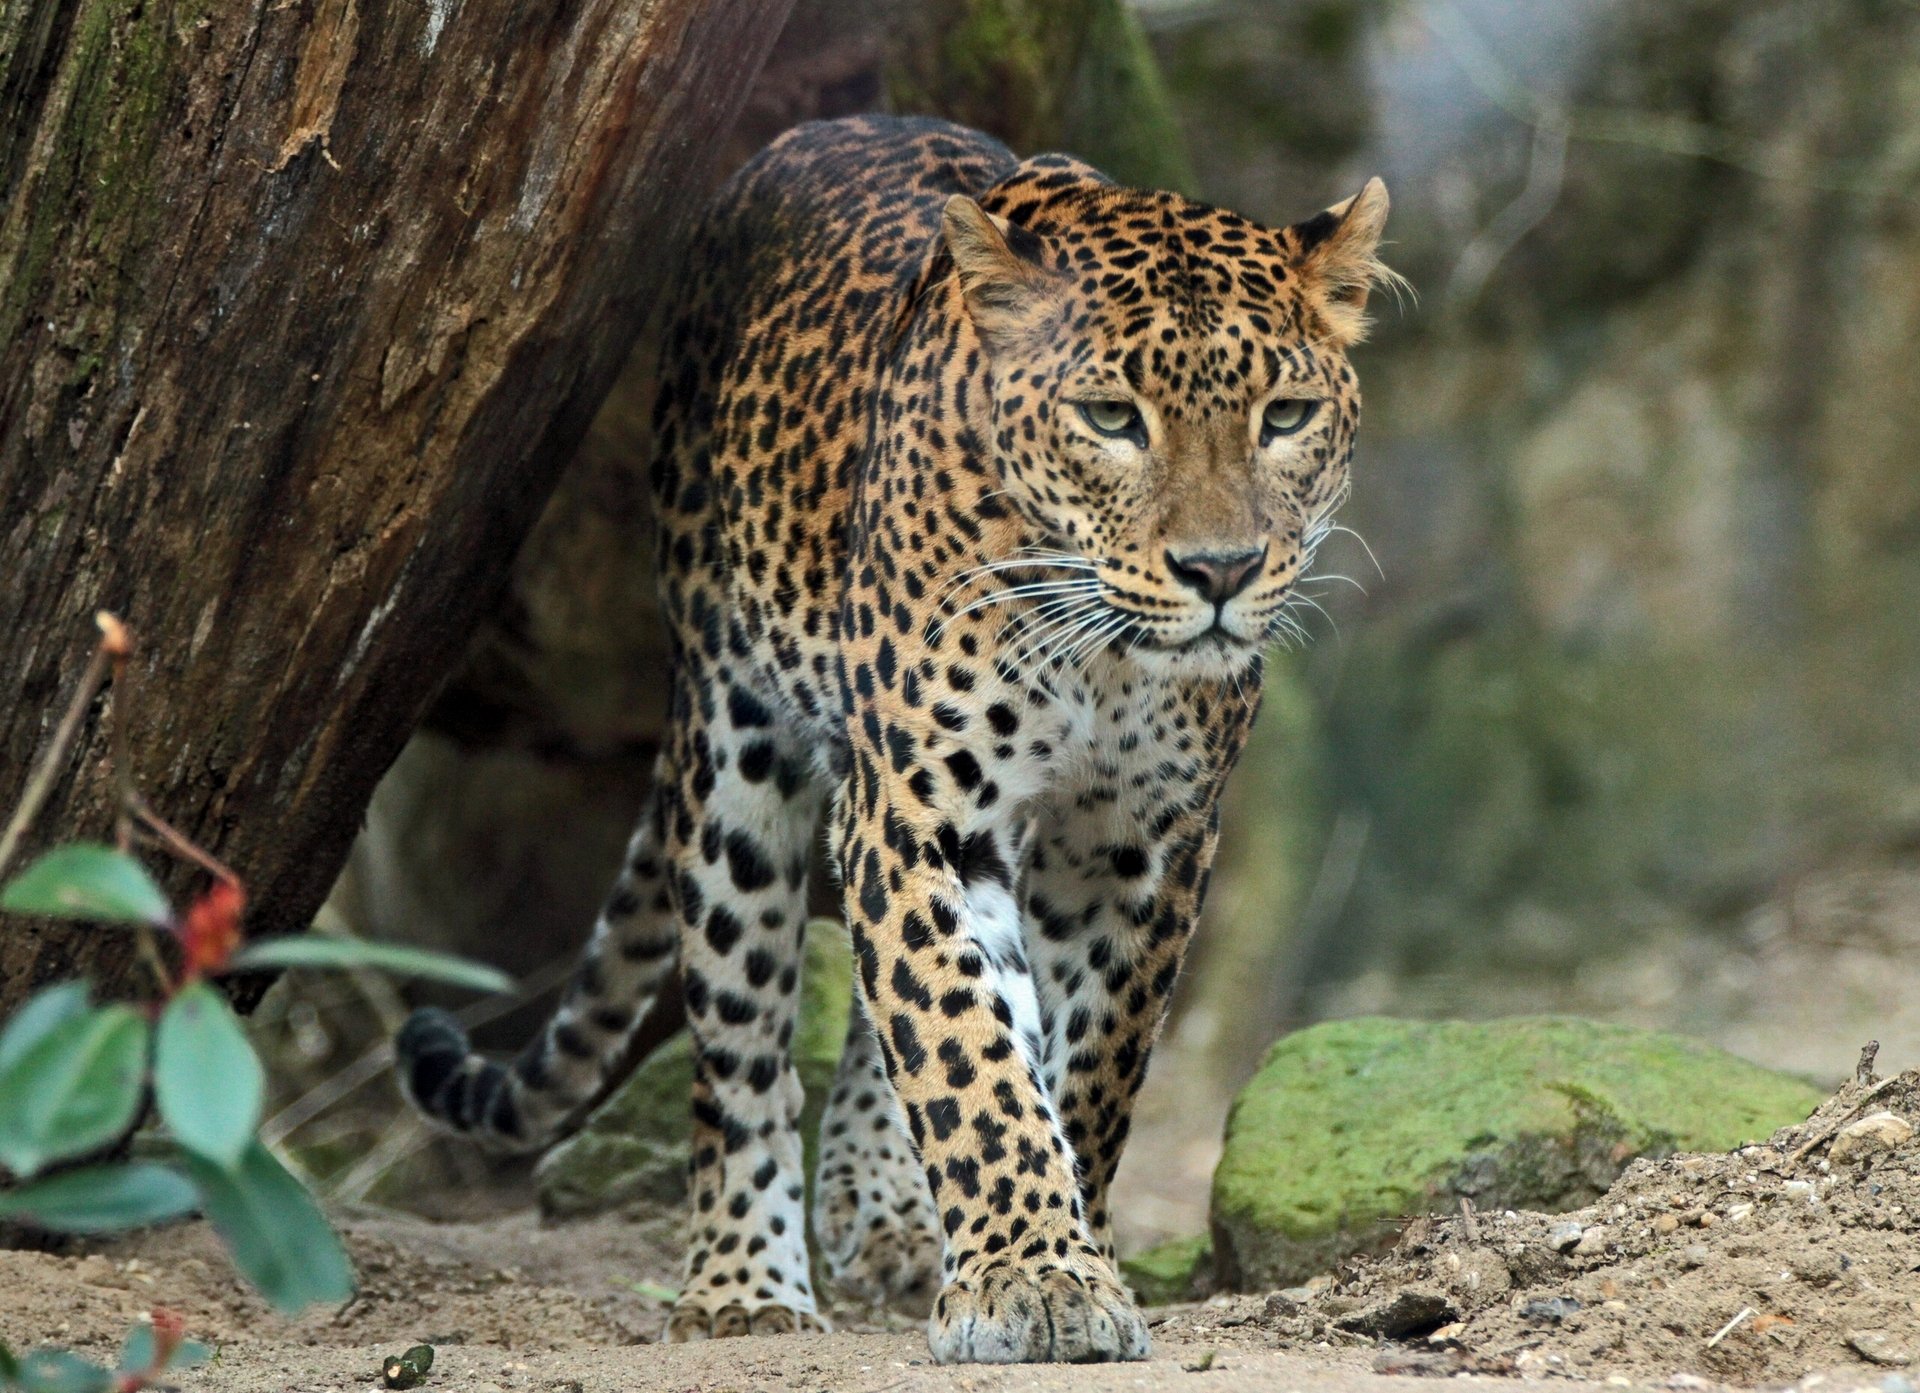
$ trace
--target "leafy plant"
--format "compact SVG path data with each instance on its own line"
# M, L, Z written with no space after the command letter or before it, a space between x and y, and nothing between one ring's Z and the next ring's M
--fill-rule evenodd
M99 1365L63 1350L43 1349L18 1358L0 1342L0 1388L19 1389L26 1393L131 1393L156 1385L163 1374L205 1362L210 1354L204 1345L184 1338L184 1321L173 1312L158 1307L145 1322L137 1323L128 1333L115 1367Z
M226 998L208 979L230 972L285 965L336 968L376 967L498 990L511 985L492 969L414 949L333 937L287 952L299 939L272 940L240 953L243 894L236 881L219 882L178 918L139 861L110 847L62 846L40 857L0 893L0 908L27 914L64 914L106 924L157 926L177 938L184 971L168 978L150 1015L124 1004L91 1004L83 982L59 983L30 998L0 1033L0 1165L26 1184L0 1193L0 1214L58 1231L103 1232L204 1209L242 1272L277 1308L293 1312L312 1302L343 1301L351 1294L351 1272L338 1240L303 1187L257 1138L265 1092L265 1070ZM165 1160L110 1162L33 1181L49 1165L97 1152L128 1132L149 1092L176 1152Z
M31 997L0 1029L0 1167L16 1183L0 1190L0 1218L68 1234L111 1232L204 1212L240 1271L276 1309L291 1313L313 1303L341 1303L353 1293L353 1273L341 1242L307 1191L259 1138L266 1071L217 980L231 973L283 968L366 969L431 978L485 991L510 990L510 980L488 967L408 947L311 933L244 944L245 889L236 875L153 813L127 782L123 763L119 846L75 842L48 850L0 890L0 911L83 920L135 933L155 983L154 998L145 1004L95 1003L85 981L57 982ZM61 1350L39 1350L19 1359L0 1345L0 1387L59 1393L145 1388L163 1372L204 1356L171 1316L156 1310L152 1324L134 1328L116 1369L93 1365ZM0 840L1 872L50 785L47 774L78 727L77 717L109 667L122 682L131 641L116 619L101 617L104 639L73 706ZM181 914L131 849L136 829L152 842L211 873L211 884ZM150 1100L169 1143L158 1156L73 1166L125 1138Z

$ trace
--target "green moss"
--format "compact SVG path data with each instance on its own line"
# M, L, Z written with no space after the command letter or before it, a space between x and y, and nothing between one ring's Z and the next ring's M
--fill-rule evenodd
M684 1034L655 1051L573 1137L543 1158L537 1173L543 1210L554 1215L590 1213L634 1202L677 1204L686 1194L692 1061L690 1040ZM807 1096L801 1121L809 1185L812 1178L818 1123L848 1027L852 985L851 952L843 925L820 919L808 925L805 968L792 1055Z
M1062 144L1124 184L1195 194L1198 184L1168 92L1139 21L1121 0L1100 0L1090 7L1077 57L1066 83L1060 118Z
M1198 1287L1211 1263L1211 1239L1203 1234L1167 1241L1120 1261L1121 1272L1139 1301L1147 1305L1164 1305L1193 1299L1199 1294Z
M44 110L61 112L46 161L21 181L30 208L17 244L0 248L0 331L13 335L44 292L43 279L53 265L97 256L106 267L134 269L169 211L152 194L161 138L171 127L183 80L174 60L185 55L175 39L174 22L191 23L193 15L129 0L87 0L76 19L70 45ZM95 282L78 289L74 306L60 306L58 317L67 346L104 352L116 332L121 285Z
M1805 1117L1821 1098L1812 1087L1684 1037L1576 1019L1533 1017L1478 1024L1364 1019L1321 1025L1280 1040L1233 1107L1213 1188L1213 1240L1222 1278L1236 1285L1280 1285L1305 1279L1350 1253L1377 1249L1393 1241L1404 1215L1453 1208L1463 1194L1482 1206L1558 1210L1593 1201L1631 1157L1680 1150L1725 1150Z
M939 37L922 51L903 52L885 75L890 103L896 110L933 113L992 132L1022 154L1062 148L1085 158L1122 182L1140 186L1191 190L1195 183L1181 134L1153 55L1135 18L1122 0L944 0L926 21Z

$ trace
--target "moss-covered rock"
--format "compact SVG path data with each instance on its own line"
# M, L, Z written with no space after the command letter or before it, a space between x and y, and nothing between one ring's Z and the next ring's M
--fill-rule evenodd
M1140 1302L1146 1305L1163 1305L1192 1300L1204 1295L1212 1265L1211 1242L1207 1235L1195 1235L1166 1241L1119 1261L1122 1275Z
M1351 1020L1313 1027L1279 1041L1234 1104L1212 1194L1213 1251L1220 1282L1245 1290L1302 1282L1355 1253L1382 1251L1394 1242L1406 1215L1455 1210L1464 1196L1480 1208L1569 1209L1595 1201L1632 1158L1684 1150L1726 1150L1805 1117L1821 1098L1813 1087L1693 1040L1663 1033L1567 1018L1529 1017L1482 1023Z
M689 1038L683 1034L655 1052L573 1137L546 1155L536 1171L542 1211L551 1216L576 1216L636 1202L673 1206L686 1197L692 1057ZM808 926L799 1018L792 1051L807 1096L801 1122L810 1184L818 1122L848 1027L852 985L850 949L843 925L819 919Z

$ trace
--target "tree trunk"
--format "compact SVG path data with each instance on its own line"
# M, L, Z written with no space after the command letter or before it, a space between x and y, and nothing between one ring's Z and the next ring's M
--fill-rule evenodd
M12 806L92 643L91 612L113 608L137 634L132 766L152 803L247 878L254 933L302 929L329 889L377 781L498 596L510 561L621 364L647 306L661 294L676 234L791 0L424 0L148 0L0 0L0 694L0 813ZM129 946L118 934L11 919L0 934L0 1014L46 977L88 970L110 991L128 986ZM90 724L33 841L106 833L113 803L100 724Z

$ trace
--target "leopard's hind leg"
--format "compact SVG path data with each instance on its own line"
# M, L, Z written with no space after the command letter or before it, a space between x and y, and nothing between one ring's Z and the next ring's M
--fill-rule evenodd
M685 1283L666 1330L669 1341L825 1328L817 1313L806 1248L802 1148L798 1127L803 1089L791 1057L806 916L806 873L820 805L808 751L742 677L695 655L682 671L671 742L678 776L667 795L665 822L672 896L678 919L687 1014L694 1045L691 1201Z
M814 1230L828 1274L836 1288L855 1300L924 1317L940 1285L942 1241L930 1190L908 1135L862 998L855 990L847 1039L821 1121L813 1207Z

